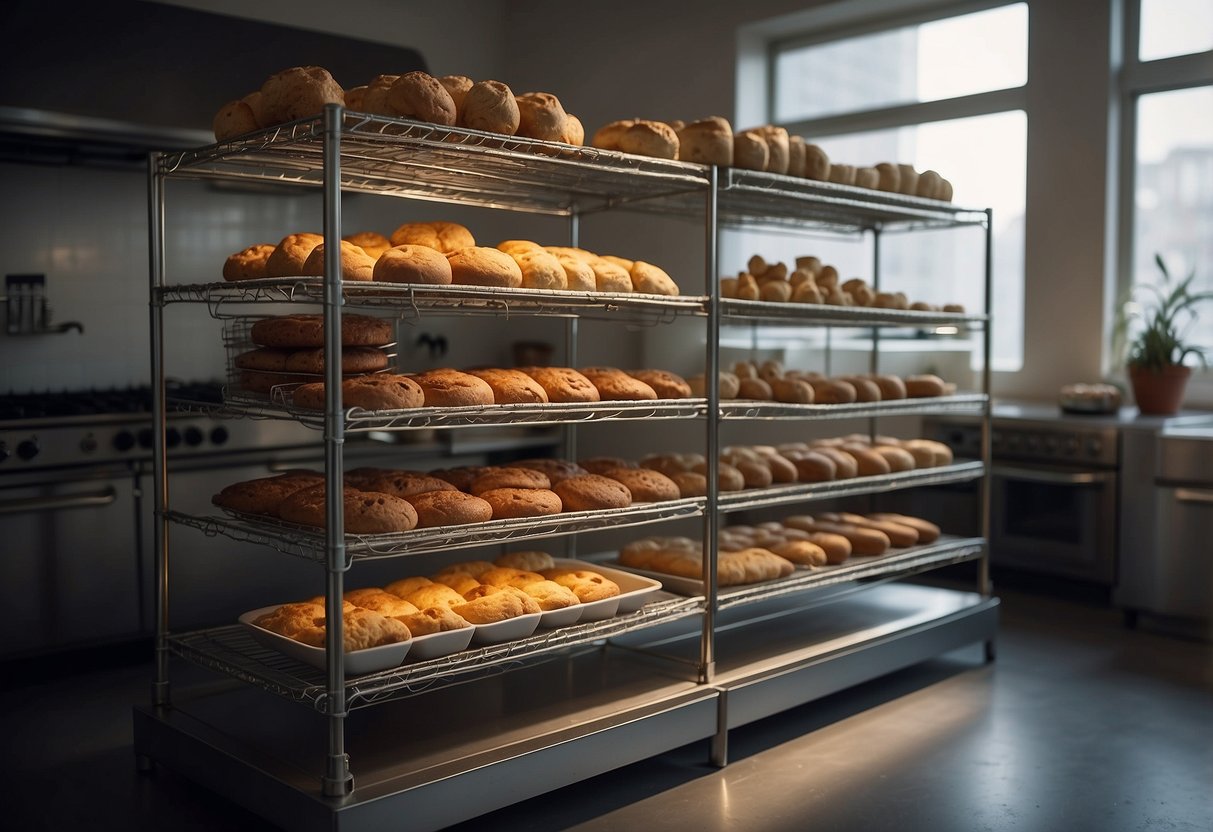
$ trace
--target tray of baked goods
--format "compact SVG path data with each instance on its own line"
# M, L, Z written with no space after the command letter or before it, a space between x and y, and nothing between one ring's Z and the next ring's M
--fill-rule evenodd
M721 607L848 581L896 577L979 557L985 545L981 539L944 536L937 525L924 519L895 513L822 512L787 516L781 521L723 527L719 532L717 562L718 601ZM658 536L639 539L622 548L617 556L601 563L660 580L667 591L695 598L706 594L702 543L691 538Z
M700 601L662 592L661 581L610 566L574 559L554 558L543 551L509 552L492 561L465 561L451 564L430 576L408 575L381 587L363 587L347 591L343 598L343 664L352 707L412 687L430 689L443 679L454 683L468 676L494 672L568 648L698 612ZM171 638L172 649L188 658L323 708L327 629L323 596L251 610L240 616L238 625L176 635Z

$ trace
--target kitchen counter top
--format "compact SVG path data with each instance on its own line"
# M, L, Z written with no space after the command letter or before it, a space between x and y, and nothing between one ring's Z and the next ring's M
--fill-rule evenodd
M1136 407L1126 406L1111 414L1083 414L1064 412L1055 401L1040 401L996 399L992 407L992 418L996 421L1044 422L1051 423L1066 422L1074 425L1095 428L1115 428L1121 430L1148 430L1153 432L1183 430L1213 431L1213 411L1201 410L1185 410L1173 416L1152 416L1140 414ZM967 416L940 416L939 421L975 421L977 417Z

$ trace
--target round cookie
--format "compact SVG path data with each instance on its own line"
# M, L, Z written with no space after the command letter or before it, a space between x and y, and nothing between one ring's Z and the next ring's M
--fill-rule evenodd
M425 396L425 407L454 407L480 405L490 405L494 403L494 397L492 389L486 382L472 375L447 368L433 370L412 376L413 380L421 387Z
M324 316L317 314L298 314L267 318L256 321L251 328L250 336L253 342L261 346L309 348L324 348ZM342 314L342 346L379 346L390 343L393 339L392 322L383 318L352 314Z
M467 492L473 480L487 468L480 466L463 466L444 469L437 469L427 472L432 476L442 479L450 483L458 490Z
M452 127L456 122L456 106L451 96L437 79L425 72L413 71L399 76L387 91L387 103L392 115Z
M556 493L548 489L511 488L506 487L483 491L479 496L491 505L493 519L547 516L560 513L563 508L562 500Z
M397 374L380 373L348 379L342 382L342 403L345 408L357 407L366 410L391 410L416 408L424 405L424 394L419 386L409 377ZM297 387L292 394L292 402L296 407L312 410L323 410L325 406L324 382L311 382Z
M366 492L351 488L343 488L343 509L345 532L353 534L374 534L407 531L417 526L418 515L407 501L382 493ZM323 528L325 524L325 485L319 485L292 494L279 505L278 514L285 521Z
M402 498L406 498L431 491L452 491L456 490L452 484L436 477L408 472L397 473L366 477L359 486L363 490L379 492Z
M444 221L404 223L391 234L390 241L394 247L405 245L417 245L426 246L447 254L476 245L474 237L466 227L456 223Z
M448 285L452 283L452 271L447 257L440 251L430 246L405 244L388 248L375 263L373 270L373 280L383 282L435 285Z
M369 256L377 259L392 246L387 237L377 232L369 231L363 231L344 237L343 240L359 247Z
M342 347L341 358L342 373L348 374L359 373L372 373L385 369L388 364L387 354L377 347L361 346ZM289 373L297 373L320 374L324 372L324 348L313 348L288 351L282 369Z
M488 368L490 369L469 370L468 373L479 378L489 385L493 392L495 404L522 404L545 403L549 401L547 393L533 378L518 370Z
M487 469L473 480L467 490L471 493L480 496L486 491L502 488L525 489L547 489L551 487L551 480L544 472L533 468L505 466Z
M265 269L267 277L292 277L302 275L305 263L315 247L323 243L323 237L318 234L305 232L288 235L281 240L266 259Z
M523 283L523 272L513 257L494 248L470 246L448 255L454 284L507 288L520 288Z
M618 468L607 471L603 475L621 483L628 489L634 502L653 502L679 499L682 494L677 483L662 473L648 468Z
M586 376L571 368L549 367L525 367L519 368L543 388L550 402L596 402L602 400L598 389Z
M418 518L418 526L422 528L483 522L492 519L492 506L486 501L478 497L460 492L443 490L427 492L407 498L416 511Z
M261 116L267 125L278 124L318 115L327 104L344 104L344 91L327 70L314 66L289 68L270 76L261 86Z
M498 81L487 80L475 83L468 90L465 96L460 123L463 127L508 135L513 135L517 132L520 122L520 111L515 97L508 86Z
M229 256L225 262L222 273L224 280L233 281L264 278L268 276L267 271L267 261L276 248L273 244L262 243L256 244Z
M227 486L212 498L212 503L217 506L245 513L275 516L283 500L297 492L323 483L324 479L321 475L309 472L295 472L286 474L236 483Z
M586 474L568 478L555 483L552 488L560 498L565 511L586 511L590 510L628 507L632 502L632 497L628 488L618 481L600 475Z

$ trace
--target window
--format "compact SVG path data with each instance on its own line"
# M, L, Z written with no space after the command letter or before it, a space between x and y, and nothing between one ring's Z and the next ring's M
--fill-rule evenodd
M994 209L993 307L999 311L992 352L993 369L1017 371L1023 363L1023 296L1027 118L1023 89L1028 77L1028 5L1020 1L961 13L935 10L934 16L884 22L858 18L811 37L772 42L768 50L770 118L824 148L832 159L862 166L890 160L938 171L953 183L955 203ZM881 284L932 303L959 302L976 311L984 308L984 237L970 230L926 234L886 235L881 239ZM870 258L826 244L820 248L837 254L839 268L853 276L871 276Z
M1123 298L1131 286L1154 284L1161 278L1153 258L1159 253L1173 276L1196 273L1193 291L1213 291L1213 69L1213 5L1206 0L1140 0L1140 4L1129 3L1125 55L1140 57L1125 61L1121 86L1126 145L1122 169L1122 234L1119 296ZM1193 343L1213 350L1213 303L1206 303L1186 337ZM1213 373L1205 373L1188 399L1213 402ZM1165 60L1203 51L1204 61Z

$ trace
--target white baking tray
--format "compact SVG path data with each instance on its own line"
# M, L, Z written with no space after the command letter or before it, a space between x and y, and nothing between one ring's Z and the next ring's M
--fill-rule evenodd
M664 578L657 578L652 574L643 576L612 566L608 566L601 563L559 558L554 560L556 567L592 571L598 573L618 584L622 593L618 596L580 605L582 609L581 621L596 621L637 611L649 600L650 596L662 589Z
M472 643L483 644L492 644L524 638L534 633L538 626L542 613L531 613L489 624L478 624L473 627L475 631L471 639Z
M325 648L307 645L256 625L253 621L279 608L281 603L243 613L238 619L258 642L269 648L323 671L327 666ZM345 653L344 668L346 675L362 675L399 666L408 654L414 639Z
M468 626L457 629L417 636L411 640L412 646L407 656L408 661L416 661L436 658L452 654L466 649L472 640L475 630L475 626Z

